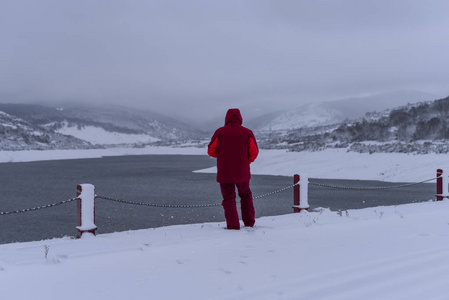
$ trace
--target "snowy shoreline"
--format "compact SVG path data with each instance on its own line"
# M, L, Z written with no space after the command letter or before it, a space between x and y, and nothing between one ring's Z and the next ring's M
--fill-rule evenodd
M144 148L118 148L96 149L61 150L38 150L16 151L0 151L0 163L17 162L27 162L36 161L55 160L75 159L98 158L108 156L142 155L206 155L206 150L202 148L188 147L183 148L167 147L146 147Z
M374 153L373 154L348 152L344 149L329 149L321 151L311 152L307 151L299 152L288 152L284 150L261 150L258 158L251 166L252 175L267 175L290 176L294 174L303 174L312 178L335 179L374 180L393 182L418 182L435 178L437 169L449 166L449 154L428 154ZM117 148L84 150L10 151L0 151L0 163L73 159L100 158L106 156L145 155L206 155L206 148L184 147L147 147L145 148ZM216 173L216 167L194 171L200 173Z
M191 224L100 235L96 237L86 236L79 240L66 238L24 243L0 245L0 277L3 298L16 300L35 299L93 299L104 300L133 299L200 300L204 299L275 300L292 300L321 299L340 300L379 299L400 300L444 299L449 293L449 282L448 219L449 201L442 201L352 210L338 214L325 209L319 211L259 218L255 228L244 228L239 231L223 231L223 223Z

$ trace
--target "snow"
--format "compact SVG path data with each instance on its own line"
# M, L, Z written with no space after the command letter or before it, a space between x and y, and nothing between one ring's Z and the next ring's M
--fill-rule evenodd
M224 230L225 223L190 224L99 235L95 237L86 234L79 240L65 238L23 243L0 245L0 277L2 299L105 299L109 300L120 299L204 299L275 300L300 299L361 300L380 299L397 300L448 299L449 291L449 200L351 210L339 213L323 208L310 212L258 218L255 228L243 228L239 231ZM294 153L277 151L262 151L259 158L252 166L252 170L261 174L287 175L306 173L309 177L367 179L413 181L435 177L436 168L443 168L449 161L444 155L366 154L350 153L334 150ZM142 149L66 152L53 155L37 152L0 154L0 158L14 161L48 159L77 158L82 158L91 155L149 154L186 153L204 154L204 149L175 149L148 148Z
M25 162L36 161L55 160L74 159L95 158L99 158L107 156L139 155L157 155L161 154L168 155L205 155L205 149L199 148L192 148L156 147L147 147L145 148L119 148L97 149L63 150L44 150L46 151L38 150L16 151L0 151L0 163L7 162Z
M334 300L367 299L446 299L449 294L449 272L448 219L449 201L443 201L349 211L341 216L326 209L314 212L259 218L255 228L245 228L239 231L226 231L223 223L194 224L100 235L96 237L88 235L77 241L67 238L0 246L0 279L3 299L183 299L271 299L330 299Z
M156 142L160 140L160 139L144 134L128 134L115 132L111 132L99 127L91 126L86 126L79 128L76 126L68 126L67 122L65 122L64 126L56 131L61 134L70 135L75 137L89 142L95 145L129 144L146 143Z
M345 118L342 112L338 109L332 108L327 106L326 103L313 103L303 106L302 106L295 110L286 112L276 118L264 126L259 129L262 130L288 130L294 128L311 127L323 125L339 123Z

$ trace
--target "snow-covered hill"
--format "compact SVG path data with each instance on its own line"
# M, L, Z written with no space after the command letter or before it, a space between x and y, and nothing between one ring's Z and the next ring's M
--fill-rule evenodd
M145 145L154 143L165 144L176 144L187 140L202 139L203 133L187 125L165 116L146 111L117 106L73 105L71 104L59 107L27 104L0 104L0 110L23 120L37 128L48 131L72 136L95 145L109 146L114 145Z
M27 122L23 120L0 111L0 150L27 150L34 149L38 150L55 149L76 149L93 148L88 142L81 140L69 135L64 135Z
M326 126L294 128L290 129L258 131L256 135L261 147L269 149L281 148L296 151L310 150L314 151L329 148L342 148L351 151L371 153L377 152L426 153L449 153L449 147L449 101L449 97L441 99L410 104L381 112L372 112L359 119Z
M340 123L346 120L353 120L362 117L367 113L375 111L380 111L405 105L409 103L415 103L421 101L425 101L434 99L432 95L425 93L408 91L406 92L399 92L380 94L371 96L316 103L307 104L290 111L275 115L267 115L265 122L257 121L258 127L255 129L264 130L286 130L304 127L313 127Z
M10 137L8 142L0 143L0 149L38 149L42 147L41 142L52 147L61 149L68 148L85 147L90 144L99 147L124 146L143 146L152 144L169 145L184 143L188 141L203 141L209 138L216 126L206 126L210 132L201 131L171 118L153 112L128 108L120 106L106 106L65 104L57 106L52 106L21 104L0 104L0 110L19 119L48 134L34 135L24 138L19 133L9 130ZM282 113L276 111L246 120L244 125L257 131L261 147L268 148L277 147L281 144L293 145L303 143L292 150L312 149L319 148L323 142L319 137L341 126L336 125L346 120L360 117L369 112L370 116L374 116L373 111L391 108L403 103L414 102L430 96L426 94L414 92L391 93L362 98L356 98L330 102L316 103L303 106L295 110ZM70 140L62 137L68 135L76 138ZM315 142L311 148L301 146ZM14 134L19 136L11 138ZM17 144L11 143L12 139Z
M313 127L338 123L345 119L343 112L329 107L324 103L313 103L300 107L295 110L286 112L275 118L275 119L261 127L260 130L281 130L305 127Z
M60 127L55 131L66 135L70 135L89 142L95 145L110 145L125 144L129 145L136 144L149 144L157 142L161 140L161 139L153 137L147 134L141 133L142 134L132 133L126 133L110 131L105 130L103 127L91 126L77 126L73 125L71 126L65 121L60 124Z

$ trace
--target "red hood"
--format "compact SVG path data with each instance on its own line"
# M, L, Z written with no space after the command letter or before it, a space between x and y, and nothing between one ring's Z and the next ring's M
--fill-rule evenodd
M227 125L230 123L235 123L241 125L242 125L243 120L240 112L239 109L229 109L226 115L225 121L225 125Z

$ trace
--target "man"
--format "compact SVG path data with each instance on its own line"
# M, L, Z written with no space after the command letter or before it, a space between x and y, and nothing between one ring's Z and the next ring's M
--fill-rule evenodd
M236 206L236 196L235 187L237 187L238 193L241 200L241 206L242 220L245 226L253 227L255 220L255 213L251 191L249 186L249 182L251 177L250 170L250 165L256 158L259 152L256 140L252 131L242 126L242 118L239 109L229 109L225 118L225 126L216 130L208 146L208 154L213 157L217 158L217 180L220 184L221 192L223 196L223 206L228 229L240 229L240 225L239 218Z

